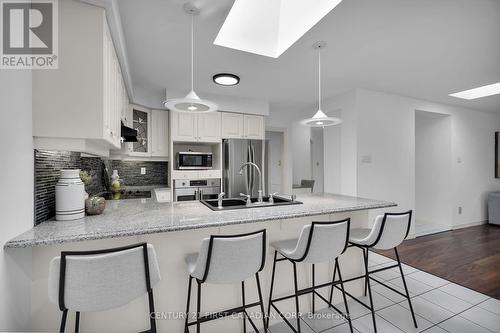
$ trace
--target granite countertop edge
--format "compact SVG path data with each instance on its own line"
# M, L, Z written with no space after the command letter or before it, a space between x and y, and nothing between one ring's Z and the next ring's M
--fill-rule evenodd
M258 217L236 220L217 221L200 224L170 225L123 230L114 230L109 232L81 234L61 237L53 236L49 238L35 239L23 239L19 240L13 239L4 244L4 249L19 248L24 248L53 245L75 242L127 237L169 232L184 231L206 228L242 224L281 220L287 219L330 214L363 210L393 207L398 205L392 202L380 202L358 206L326 209L317 211L313 211L286 213L278 216L270 216Z

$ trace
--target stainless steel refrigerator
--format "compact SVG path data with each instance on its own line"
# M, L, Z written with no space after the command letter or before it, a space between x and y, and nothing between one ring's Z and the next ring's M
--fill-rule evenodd
M262 173L263 181L263 195L268 194L267 185L267 164L266 145L264 140L232 139L223 139L223 165L222 176L223 178L222 189L226 194L227 198L239 197L240 193L249 194L253 197L258 197L259 183L260 179L257 171L254 167L246 166L242 175L238 174L243 163L248 162L252 162L259 166Z

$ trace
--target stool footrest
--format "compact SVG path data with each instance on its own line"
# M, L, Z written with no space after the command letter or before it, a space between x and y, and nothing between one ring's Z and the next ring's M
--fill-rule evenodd
M241 306L209 314L209 315L199 317L197 321L187 323L188 326L196 325L198 321L199 322L201 323L229 316L235 314L244 312L248 318L248 314L246 313L246 309L260 305L259 301L254 303L248 304L244 306Z

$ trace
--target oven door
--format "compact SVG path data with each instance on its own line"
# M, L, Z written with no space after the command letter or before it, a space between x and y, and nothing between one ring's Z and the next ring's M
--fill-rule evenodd
M193 201L198 200L198 196L199 192L198 193L198 188L177 188L179 189L175 189L175 197L176 201Z
M218 196L220 192L220 186L216 187L207 187L199 188L199 191L201 199L203 200L218 199Z
M198 169L212 169L212 154L208 153L183 152L179 152L177 156L177 168L181 170Z

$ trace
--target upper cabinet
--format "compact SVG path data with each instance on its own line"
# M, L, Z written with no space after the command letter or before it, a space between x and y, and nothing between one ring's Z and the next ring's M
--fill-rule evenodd
M59 68L55 70L43 70L33 71L33 134L36 148L45 149L62 149L78 151L101 155L108 155L110 148L120 148L120 122L126 113L129 102L116 52L109 32L104 10L78 1L60 1L59 6Z
M219 112L207 113L197 113L171 112L171 136L173 141L194 142L219 142L221 139L221 115Z
M234 113L224 112L222 114L222 138L234 138L257 139L263 140L265 136L264 117L257 115L250 115Z
M169 116L167 111L157 110L152 110L151 117L151 157L167 157L169 154Z
M112 151L113 157L120 158L134 157L134 159L147 160L163 160L169 157L169 112L164 110L152 110L132 104L126 114L128 121L123 122L128 126L134 128L137 132L137 142L133 142L125 143L121 151Z

